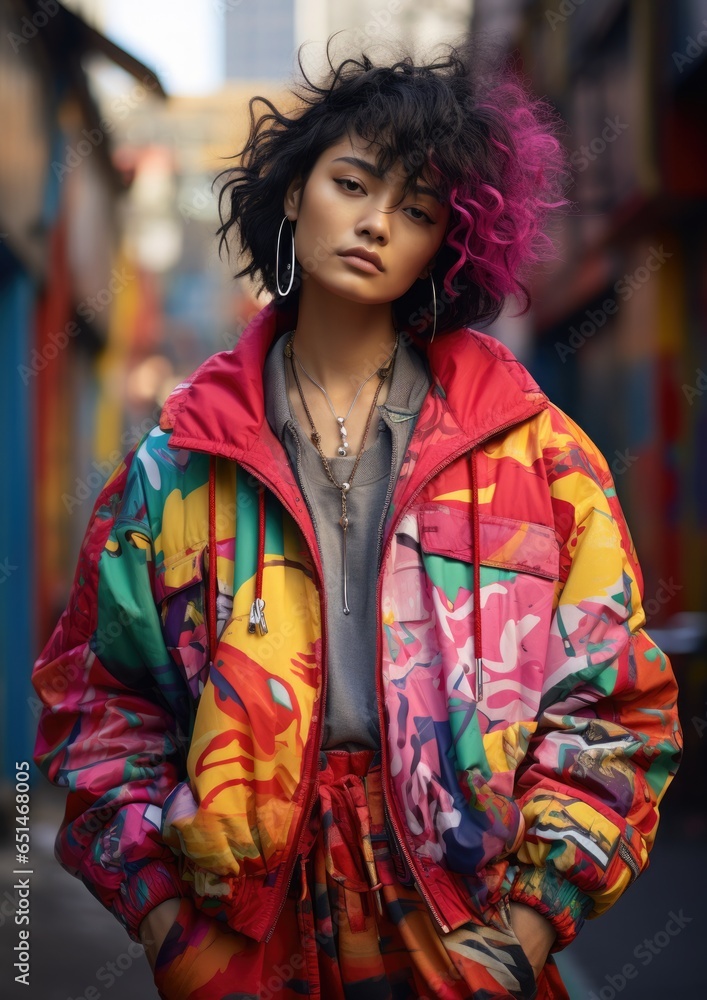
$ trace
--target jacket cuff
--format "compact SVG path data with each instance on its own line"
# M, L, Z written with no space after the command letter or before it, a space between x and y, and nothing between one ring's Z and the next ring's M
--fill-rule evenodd
M141 943L138 929L141 922L152 909L169 898L181 898L190 896L189 888L179 876L176 862L160 859L151 859L121 884L120 897L114 905L114 911L133 941Z
M510 900L532 906L551 923L558 936L550 951L556 952L561 950L574 940L593 906L593 900L560 873L553 866L545 867L537 867L526 864L520 864L518 874L512 885L509 895Z

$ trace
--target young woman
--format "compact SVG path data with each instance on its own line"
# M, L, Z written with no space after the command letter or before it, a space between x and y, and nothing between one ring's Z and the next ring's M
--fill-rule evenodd
M552 956L573 941L584 921L608 909L646 866L658 823L658 805L679 763L681 743L672 666L643 630L642 576L606 461L582 430L550 401L510 351L472 325L496 316L510 293L527 299L522 270L544 254L547 215L563 205L564 161L552 112L510 79L482 74L468 50L451 47L447 58L419 67L407 56L390 65L347 59L319 86L304 77L298 110L252 118L248 144L222 190L222 241L236 231L249 274L274 296L229 351L212 356L168 397L160 421L107 481L89 523L69 604L32 673L44 705L34 759L50 781L70 788L56 855L147 949L160 996L174 1000L250 997L568 997Z

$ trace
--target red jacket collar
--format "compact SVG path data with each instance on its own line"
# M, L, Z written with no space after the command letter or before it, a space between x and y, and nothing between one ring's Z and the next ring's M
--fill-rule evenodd
M262 373L268 349L276 336L296 326L296 314L278 311L271 302L252 319L233 349L212 355L184 382L179 384L166 400L161 413L160 428L171 431L170 447L197 450L237 460L265 445L270 452L281 452L281 445L266 422ZM428 345L413 336L414 343L425 351L434 384L446 402L461 430L473 441L483 440L506 427L523 420L547 404L547 398L527 370L504 345L489 335L461 327Z

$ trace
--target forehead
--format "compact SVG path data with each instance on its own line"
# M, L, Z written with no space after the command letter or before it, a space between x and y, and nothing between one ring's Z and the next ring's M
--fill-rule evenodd
M344 137L328 148L321 154L320 163L330 164L338 160L343 168L347 165L363 167L363 162L371 174L379 179L383 179L394 185L403 184L410 174L401 159L396 160L385 175L381 175L376 163L379 146L376 142L369 143L357 135ZM425 170L417 183L417 187L422 191L434 194L434 185L429 177L425 177Z

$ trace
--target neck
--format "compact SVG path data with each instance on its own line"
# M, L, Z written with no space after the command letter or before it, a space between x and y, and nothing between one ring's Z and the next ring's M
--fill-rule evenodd
M396 335L390 303L372 305L350 301L329 293L320 286L305 282L301 288L296 329L293 344L296 354L308 372L333 396L348 399L372 372L387 363L395 345ZM373 389L378 380L374 375L369 384Z

